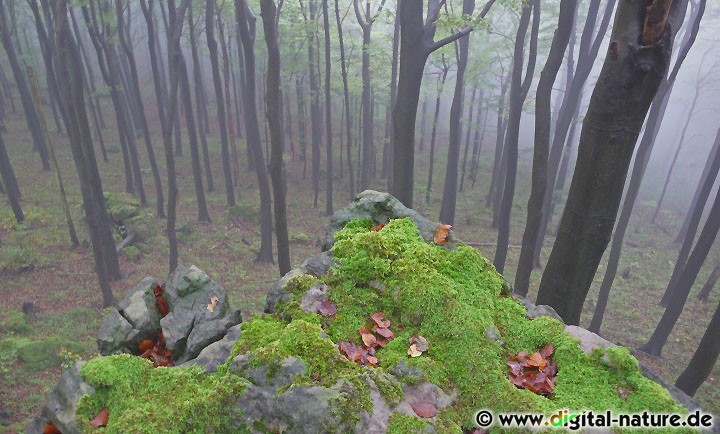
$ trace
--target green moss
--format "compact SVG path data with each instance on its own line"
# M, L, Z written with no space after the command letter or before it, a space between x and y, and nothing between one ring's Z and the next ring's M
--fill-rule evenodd
M128 194L124 193L108 192L103 193L111 218L118 223L130 218L136 216L140 213L140 206L139 201Z
M306 291L316 284L320 283L320 280L313 276L306 274L302 274L289 279L285 287L286 291L294 295L301 297L304 293Z
M310 243L310 238L306 233L302 232L297 232L299 233L294 233L289 236L289 243L292 244L309 245Z
M3 322L1 331L4 332L10 331L16 334L29 334L32 330L32 326L28 322L26 317L22 312L11 311Z
M40 371L55 366L60 366L65 356L61 357L60 352L63 351L71 353L80 353L84 351L83 347L78 343L59 337L50 337L43 340L24 342L17 345L16 350L17 357L24 362L24 366L31 371Z
M245 380L233 375L207 374L199 367L181 368L153 368L150 361L130 355L117 355L90 360L82 367L81 374L88 383L95 388L95 393L82 397L77 410L79 425L83 432L95 431L88 423L103 406L107 407L110 415L105 432L111 433L204 432L229 432L233 424L228 408L232 400L242 393L247 384Z
M260 215L259 209L256 205L246 204L238 204L238 205L228 208L228 216L229 220L239 219L249 221L257 221Z
M419 418L399 413L393 413L388 421L387 434L398 434L421 433L428 426L427 422Z
M140 262L140 260L142 256L142 254L138 248L134 246L127 246L122 249L122 251L130 262L136 263Z
M42 262L39 254L35 249L11 246L4 246L0 248L0 271L13 272L18 272L32 270L38 267Z
M453 388L459 396L456 402L443 416L443 425L452 431L473 426L473 417L478 408L489 408L498 412L522 411L549 412L562 408L626 411L649 409L656 411L682 411L659 386L643 378L626 350L614 350L617 354L609 354L612 367L596 357L588 357L578 348L576 340L565 334L563 324L551 318L525 319L525 308L517 301L504 295L506 283L490 263L471 248L462 245L452 252L422 241L414 225L407 219L391 220L380 232L369 231L371 223L364 221L352 222L335 235L334 258L341 266L334 269L323 279L331 287L330 298L337 306L338 313L325 332L335 341L358 341L357 331L374 312L381 311L392 324L397 338L376 354L383 366L390 369L402 360L410 368L418 370L426 380L446 389ZM559 370L554 399L549 399L526 390L518 389L509 382L506 360L521 351L534 352L550 342L554 347ZM422 357L407 358L408 339L414 335L422 335L430 342L430 349ZM504 347L485 336L488 327L497 330ZM635 391L625 400L619 397L616 387L625 385ZM395 328L401 323L405 329Z

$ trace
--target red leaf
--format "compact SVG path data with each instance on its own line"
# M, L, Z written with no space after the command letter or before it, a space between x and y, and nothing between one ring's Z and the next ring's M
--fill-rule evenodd
M161 315L161 317L164 317L169 313L167 305L162 297L164 290L158 283L154 289L154 294L156 298L156 304Z
M337 311L336 305L330 301L326 300L326 301L322 302L318 308L317 309L317 310L321 315L330 317L335 315Z
M386 328L390 327L390 321L386 320L383 320L384 316L384 314L380 312L376 312L376 313L371 316L371 317L379 329L380 328Z
M386 225L382 223L370 229L370 231L378 232L383 229L383 227Z
M95 418L90 421L91 425L96 428L103 427L107 426L109 416L109 412L107 408L103 407L101 411L99 412Z
M45 427L43 431L43 434L62 434L61 432L54 424L48 423Z
M541 354L543 358L548 358L553 354L554 350L552 344L548 343L544 348L540 350L540 354Z
M144 353L146 351L150 349L155 345L155 341L149 339L147 340L143 340L139 345L139 350Z
M522 368L519 362L515 361L508 361L507 364L511 369L512 375L517 376L521 374L522 372Z
M448 239L449 231L452 227L451 225L447 224L443 224L438 227L435 233L434 240L435 244L442 246L447 243Z
M413 410L419 417L424 418L431 418L437 416L437 410L434 404L427 402L418 402L410 405Z

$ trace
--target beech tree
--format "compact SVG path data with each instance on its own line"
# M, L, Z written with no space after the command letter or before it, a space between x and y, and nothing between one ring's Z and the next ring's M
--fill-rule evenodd
M678 1L667 0L653 3L648 10L642 2L621 2L616 13L610 47L592 96L581 134L576 167L557 237L540 284L536 303L552 305L567 324L578 324L583 303L612 232L623 191L626 176L640 130L650 105L669 66L672 44L672 33L668 25L669 16L678 14ZM638 63L647 67L637 68Z

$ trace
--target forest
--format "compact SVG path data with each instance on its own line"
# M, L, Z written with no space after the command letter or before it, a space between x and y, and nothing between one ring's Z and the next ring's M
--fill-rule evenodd
M227 289L229 303L242 310L243 321L262 314L270 284L320 251L330 217L368 189L388 193L426 218L451 226L460 242L476 249L504 278L514 294L553 308L567 325L579 325L629 350L641 365L698 401L703 410L720 416L720 274L720 247L715 243L720 227L720 129L713 95L720 91L720 3L699 0L0 0L0 432L18 432L38 413L66 367L98 355L96 336L106 314L145 276L163 279L181 266L197 266ZM21 351L22 345L41 342L52 355L52 363L36 363Z

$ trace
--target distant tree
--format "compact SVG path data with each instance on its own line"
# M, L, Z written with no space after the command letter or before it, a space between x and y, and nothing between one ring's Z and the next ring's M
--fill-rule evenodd
M498 218L498 235L495 255L493 263L499 273L503 274L507 253L510 230L510 221L515 189L518 159L518 150L520 123L523 105L533 79L537 55L537 43L539 30L541 6L539 0L530 0L523 8L515 41L515 45L509 97L509 113L507 131L504 148L506 153L505 180L500 211ZM524 78L522 71L524 63L525 40L531 13L533 17L531 34L529 42L528 59Z
M350 101L348 81L347 66L346 62L344 41L342 27L342 22L340 18L339 0L335 0L335 11L338 35L340 55L341 73L343 82L344 108L346 123L346 130L347 160L349 180L349 195L351 202L355 197L355 181L352 160L352 116L350 110ZM304 141L304 131L301 130L301 133Z
M55 22L55 53L59 76L65 78L58 83L68 121L68 132L71 150L79 177L85 215L88 224L95 262L95 267L103 299L103 307L109 307L114 301L109 279L120 279L120 269L111 232L112 222L108 214L103 194L102 183L96 161L84 100L80 56L68 23L68 0L58 0L53 3Z
M465 71L467 67L469 50L469 37L460 38L457 59L457 70L454 95L450 111L450 128L448 154L443 193L439 219L442 223L454 224L457 190L459 157L460 153L462 127L460 123L463 111L464 90L465 82ZM462 13L465 18L473 13L475 6L475 0L463 0Z
M430 148L429 160L428 179L425 198L426 204L429 204L430 200L430 195L432 191L435 155L435 148L438 122L441 105L441 99L445 83L450 66L446 61L444 53L441 54L441 70L438 76L437 88L435 102L435 106L431 131Z
M690 396L694 396L699 388L711 374L720 353L720 304L719 304L695 352L688 365L675 382L675 386Z
M313 202L315 208L317 208L318 197L319 193L319 176L320 154L321 131L320 126L321 121L319 99L320 91L318 81L316 77L316 70L317 66L316 61L315 46L316 36L315 23L317 19L317 10L315 0L310 0L308 6L308 13L305 12L305 7L302 0L300 0L300 3L306 30L306 38L305 42L308 52L308 77L310 92L311 159L312 163L312 177L314 197Z
M465 179L468 167L467 162L470 144L470 139L472 131L472 127L475 105L476 107L476 97L478 93L478 85L476 84L473 88L472 95L470 99L469 109L465 131L465 143L463 155L462 168L460 178L460 184L458 188L458 192L464 192ZM482 101L483 97L483 92L481 88L479 91L479 100ZM478 110L481 111L482 103L478 104ZM480 131L479 125L476 125L476 132ZM479 113L477 121L479 122Z
M1 133L0 134L0 175L8 201L14 214L15 218L18 223L25 221L25 218L20 201L20 193L17 182Z
M494 157L492 169L492 175L485 206L488 208L492 207L495 211L499 208L495 205L497 201L502 195L501 185L503 184L503 156L504 140L507 123L507 116L505 112L507 91L510 81L503 65L500 63L501 69L500 78L500 91L497 106L496 135ZM493 219L493 228L497 228L497 222L495 216Z
M672 32L667 24L670 14L676 15L678 3L670 1L655 2L647 10L644 3L621 2L616 13L610 48L592 96L581 135L576 167L556 241L543 274L536 303L552 305L567 324L578 324L583 303L612 232L623 191L626 176L640 130L651 103L668 68L672 46ZM635 66L640 60L648 67L640 69ZM614 132L608 135L608 128Z
M698 294L698 300L706 302L708 301L709 295L716 285L718 280L720 279L720 263L713 268L713 269L706 282Z
M278 255L278 260L280 275L285 275L291 268L290 261L286 205L286 183L283 159L284 149L283 115L281 102L280 53L277 36L277 18L279 14L273 0L262 0L260 5L266 43L268 49L267 90L266 88L267 115L271 144L270 171L273 187L275 225ZM327 0L323 0L323 8L327 22Z
M33 103L31 93L26 80L12 40L11 30L9 27L5 5L8 0L0 0L0 38L9 60L21 99L26 120L35 147L39 153L43 170L51 170L48 151L43 138L37 113Z
M557 26L545 66L541 73L537 88L535 108L535 138L533 158L532 181L531 192L528 204L527 218L514 286L515 292L526 297L529 287L529 281L532 268L533 255L542 217L542 207L545 190L552 187L547 185L547 165L549 153L551 120L551 104L552 88L563 60L564 54L567 48L573 28L573 22L577 7L577 0L563 0L560 5L560 11Z
M390 103L386 106L385 133L385 137L383 143L383 159L381 173L381 178L387 178L388 191L392 190L392 175L389 171L392 169L393 149L392 145L393 141L392 126L392 110L395 104L397 89L397 80L399 53L400 25L398 18L398 14L400 6L400 0L396 5L394 21L394 27L392 43L392 48L390 86Z
M401 27L400 65L398 79L398 88L395 106L393 110L393 130L394 138L393 151L392 188L391 193L406 206L413 207L414 187L415 124L424 68L428 55L445 45L465 36L473 29L469 25L451 35L438 41L434 41L437 20L441 5L437 0L430 0L426 19L423 24L424 1L403 1L400 6L398 16ZM496 0L489 0L477 18L482 20Z
M255 23L256 19L252 14L246 0L236 0L235 7L235 12L243 48L242 52L246 68L244 91L244 111L246 132L248 145L252 147L252 155L255 161L255 171L257 176L260 196L261 247L256 257L256 261L269 263L273 262L272 245L272 217L270 185L261 142L256 108L255 57L254 49L255 35Z
M325 213L329 216L333 214L333 166L332 161L333 156L332 125L332 110L331 87L331 54L329 17L327 0L322 0L324 36L325 46L325 118L326 140L326 208ZM268 123L271 118L268 117Z

